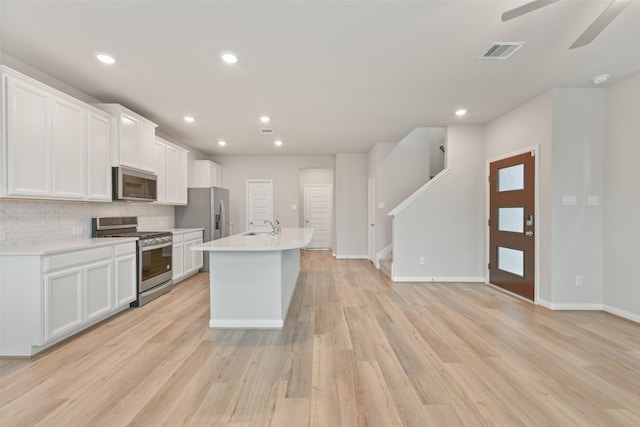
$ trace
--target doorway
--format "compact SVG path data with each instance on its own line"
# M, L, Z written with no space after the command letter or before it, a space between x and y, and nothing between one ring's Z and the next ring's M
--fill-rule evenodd
M272 231L271 225L265 223L265 221L273 221L273 185L272 180L247 180L246 185L247 202L246 205L247 209L246 216L246 231Z
M310 249L331 249L332 221L332 185L304 185L304 221L305 227L314 228L313 236L307 248Z
M490 162L489 169L489 283L533 301L535 297L536 245L535 231L536 223L535 197L536 193L536 164L535 150Z

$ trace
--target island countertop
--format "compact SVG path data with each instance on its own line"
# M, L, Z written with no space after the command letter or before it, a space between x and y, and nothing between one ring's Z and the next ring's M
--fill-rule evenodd
M207 242L201 245L194 245L191 249L197 251L243 252L268 251L279 251L304 248L310 243L313 233L313 228L282 228L280 233L276 235L248 235L247 232Z

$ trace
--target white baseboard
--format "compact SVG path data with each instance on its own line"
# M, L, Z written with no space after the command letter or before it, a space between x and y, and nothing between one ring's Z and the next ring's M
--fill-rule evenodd
M209 327L214 328L223 328L234 329L238 328L261 329L278 329L283 327L283 320L263 319L235 319L223 320L209 319Z
M640 323L640 315L636 314L607 305L603 305L603 310L607 312L615 315L635 322Z
M603 311L603 304L585 303L553 303L540 299L539 298L538 304L549 309L554 310L570 310L593 311Z
M336 259L368 259L368 255L336 255Z
M476 283L477 282L484 283L484 277L412 277L392 276L392 281L397 282L472 282Z
M607 312L634 322L640 323L640 315L639 315L623 310L611 306L600 304L563 304L551 303L545 300L539 299L538 304L551 310L571 310L594 311L602 311Z

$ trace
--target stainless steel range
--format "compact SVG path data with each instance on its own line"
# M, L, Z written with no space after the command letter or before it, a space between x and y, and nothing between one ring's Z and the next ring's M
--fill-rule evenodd
M137 300L131 303L131 307L139 307L170 291L173 287L172 274L172 232L137 231L138 224L137 217L98 217L92 219L92 236L97 237L138 237L137 248L137 260L138 274L137 280L138 296Z

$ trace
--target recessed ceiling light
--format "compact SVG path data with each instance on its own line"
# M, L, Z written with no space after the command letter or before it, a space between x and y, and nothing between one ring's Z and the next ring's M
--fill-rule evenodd
M238 60L237 56L234 53L230 52L222 52L220 56L223 61L229 64L235 64Z
M219 146L225 146L226 144L226 142L222 140L219 140L218 143Z
M271 120L270 119L268 116L261 116L260 119L261 122L263 123L267 123Z
M116 62L114 58L111 56L107 54L103 53L97 53L96 56L97 59L103 63L108 64L113 64Z
M283 144L284 143L280 140L277 140L273 143L277 146L282 146Z
M458 109L455 113L457 117L462 117L466 115L467 111L466 109Z
M593 84L597 84L596 85L604 83L609 79L610 75L608 74L603 74L593 77L592 80Z
M191 116L186 116L185 115L184 120L187 122L191 123L195 121L195 119Z

